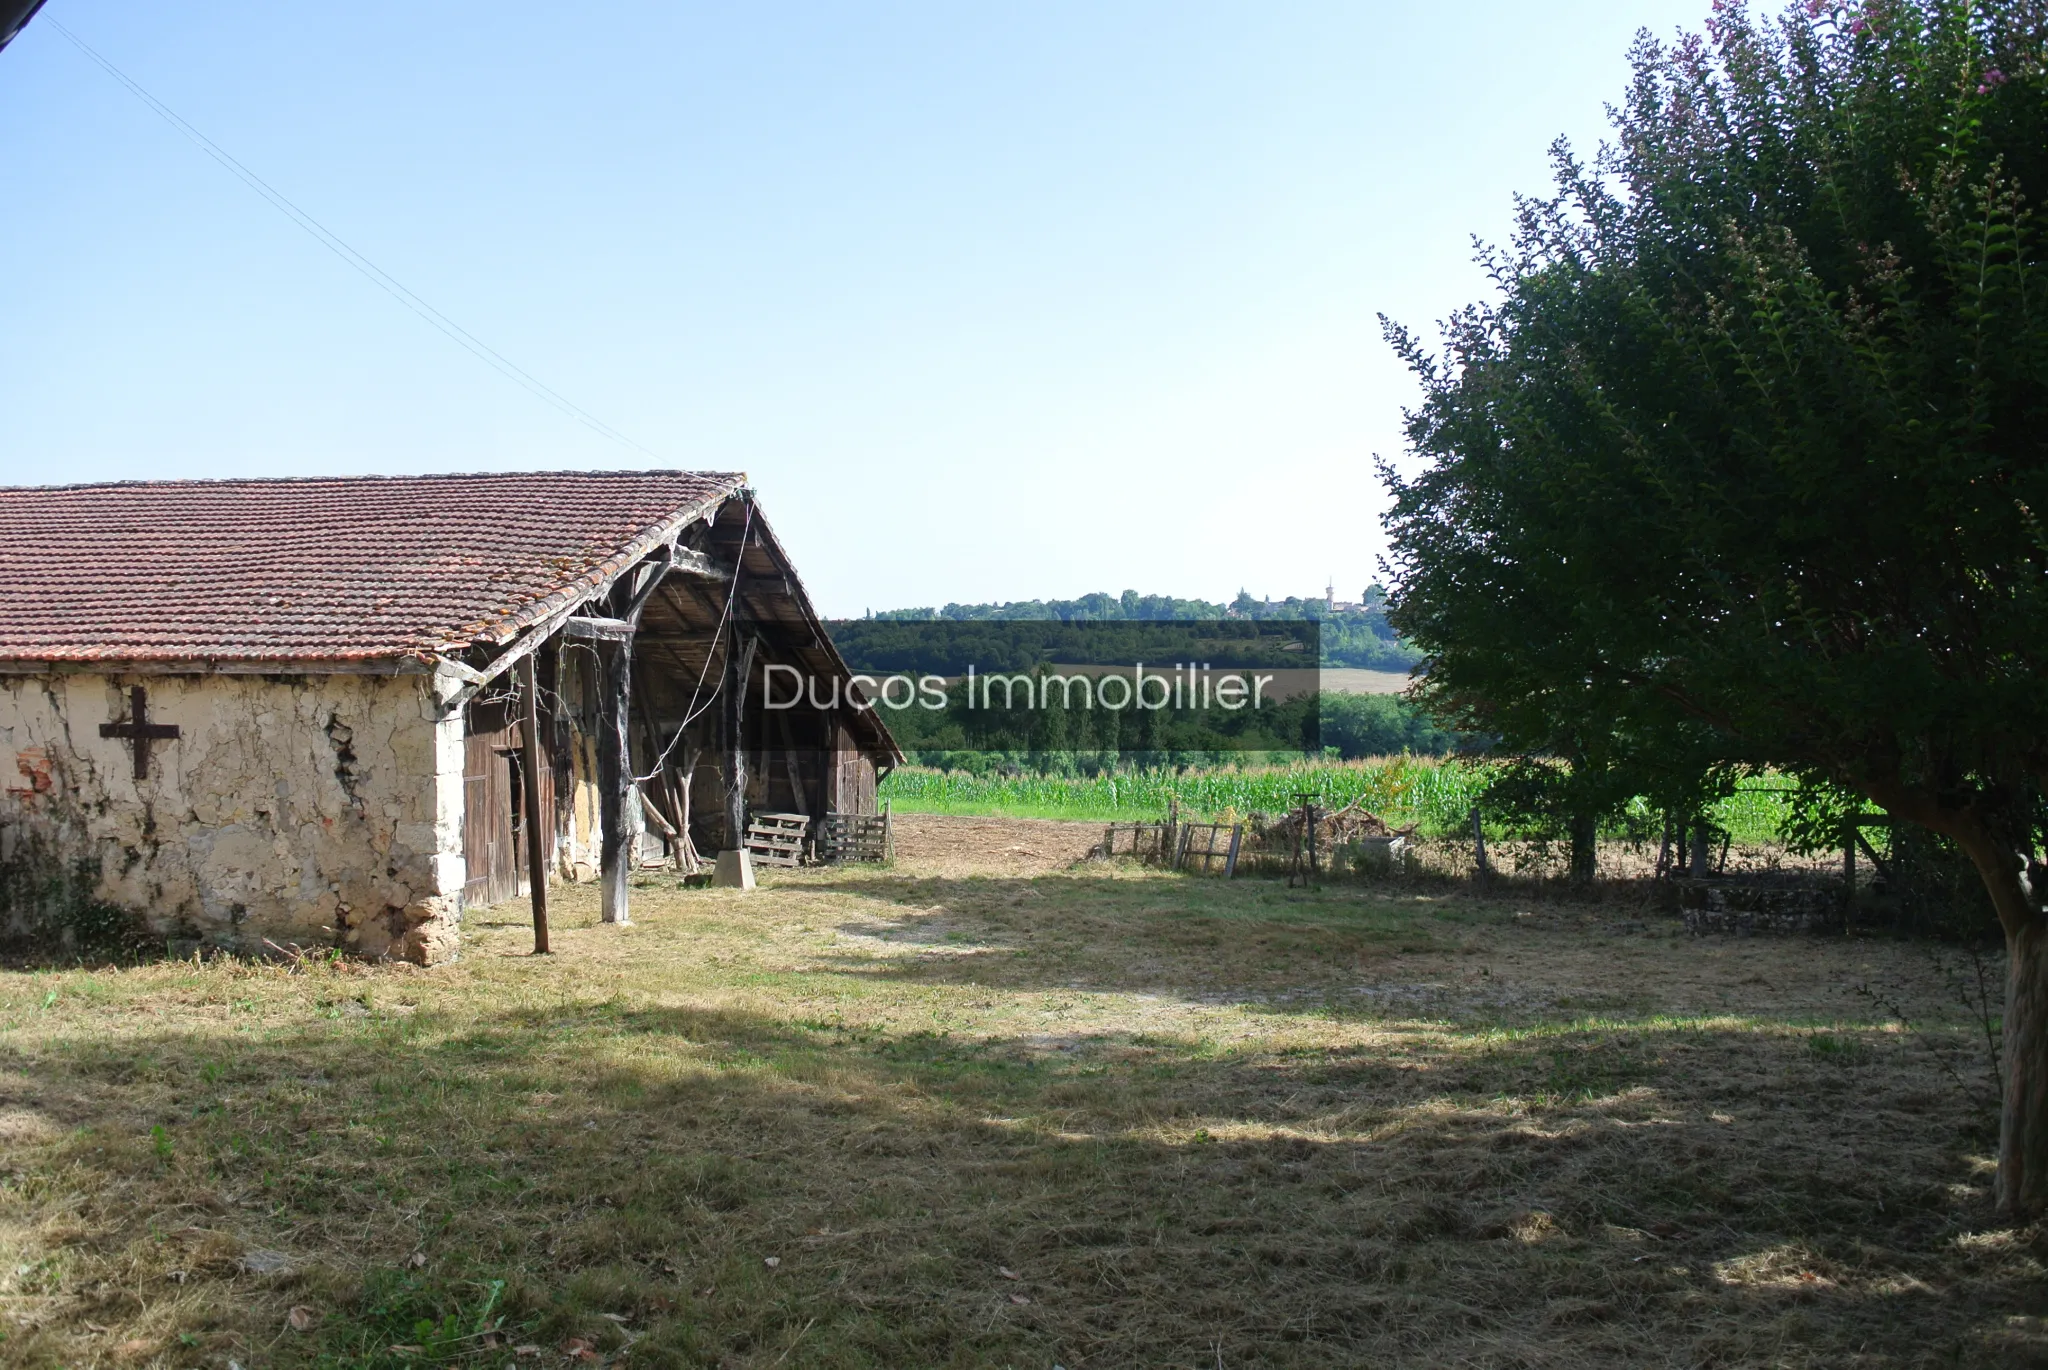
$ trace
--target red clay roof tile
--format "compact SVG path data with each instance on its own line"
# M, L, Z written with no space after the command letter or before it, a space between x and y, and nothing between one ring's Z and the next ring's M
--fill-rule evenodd
M0 488L0 660L146 662L193 660L308 662L418 657L451 651L480 640L501 641L526 623L602 584L674 524L722 502L745 483L739 473L632 471L167 482Z

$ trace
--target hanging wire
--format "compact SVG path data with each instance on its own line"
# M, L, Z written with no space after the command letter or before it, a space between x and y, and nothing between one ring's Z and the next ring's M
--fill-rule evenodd
M44 21L145 105L318 242L413 313L518 386L604 437L659 461L663 458L552 389L444 314L322 224L196 128L52 16Z
M634 783L643 783L662 773L670 755L683 737L689 725L716 702L724 685L724 673L700 706L697 701L702 694L704 682L720 641L726 635L731 618L750 535L755 506L750 498L746 505L745 519L726 600L697 679L689 705L673 736L656 759L654 770L634 777ZM737 646L737 632L733 630L731 639L725 642L724 651L728 662Z

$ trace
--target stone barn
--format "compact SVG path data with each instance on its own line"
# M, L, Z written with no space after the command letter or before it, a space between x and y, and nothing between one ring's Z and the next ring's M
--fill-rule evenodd
M174 482L0 489L0 940L18 947L78 949L111 939L249 950L330 947L433 964L456 954L462 909L519 896L537 869L548 880L602 880L606 918L625 920L629 873L646 864L682 865L744 842L749 813L873 813L877 781L902 757L874 711L849 705L850 676L741 474L652 471ZM764 669L779 662L817 681L816 704L760 708Z

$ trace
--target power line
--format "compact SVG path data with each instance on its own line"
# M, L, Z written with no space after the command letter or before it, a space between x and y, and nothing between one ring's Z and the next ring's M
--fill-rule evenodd
M442 313L326 227L176 113L55 18L44 20L139 100L322 245L416 315L508 379L604 437L659 460L659 455L623 434L552 389Z

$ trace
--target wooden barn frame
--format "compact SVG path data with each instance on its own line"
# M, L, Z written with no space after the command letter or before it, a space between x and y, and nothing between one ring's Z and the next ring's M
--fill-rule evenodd
M800 813L822 831L827 815L874 815L879 781L903 757L875 711L852 704L851 672L832 645L790 561L748 489L741 488L646 541L598 593L561 607L500 648L475 652L459 701L466 712L464 787L465 904L488 904L530 892L537 872L600 879L605 921L627 921L630 875L655 849L688 872L707 854L744 846L750 812ZM808 683L807 696L795 708L764 708L764 680L771 664L792 668ZM536 831L523 821L529 810L543 815Z

